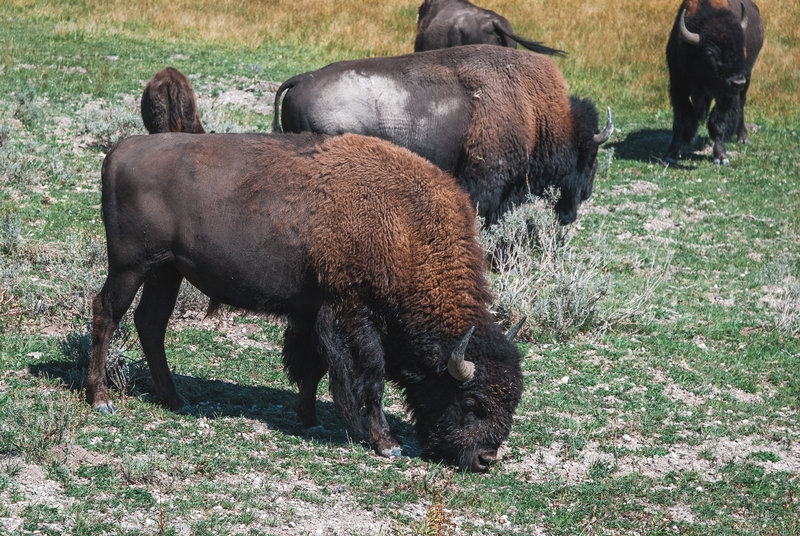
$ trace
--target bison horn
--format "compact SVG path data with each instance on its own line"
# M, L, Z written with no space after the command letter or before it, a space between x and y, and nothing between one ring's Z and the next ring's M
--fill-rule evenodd
M523 316L518 323L507 332L505 336L509 342L513 342L514 339L524 323L528 317Z
M679 18L679 26L680 34L683 40L690 44L694 45L698 45L700 41L700 37L699 34L691 32L686 28L685 20L686 10L682 8Z
M613 121L611 111L609 106L607 109L607 123L603 131L598 133L594 135L593 139L598 145L603 143L607 141L610 137L613 131Z
M451 355L448 361L448 371L456 380L464 382L473 379L475 364L464 359L466 348L470 338L475 329L473 325L465 335Z
M748 18L745 7L744 3L742 3L741 8L741 19L740 23L743 30L746 30L748 23Z

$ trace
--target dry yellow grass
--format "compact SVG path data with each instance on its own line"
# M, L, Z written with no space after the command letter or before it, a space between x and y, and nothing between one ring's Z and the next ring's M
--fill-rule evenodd
M79 29L94 33L143 36L160 39L189 39L204 42L231 42L254 48L270 42L292 46L309 45L323 51L325 60L373 55L393 55L411 52L416 28L416 12L421 0L389 0L375 1L331 0L322 2L315 0L88 0L66 3L55 0L10 0L34 14L60 18L63 31ZM572 0L484 0L477 3L506 16L519 34L565 50L571 55L559 62L576 93L585 93L601 103L622 100L652 110L668 108L667 81L664 46L680 1L595 0L591 2ZM800 72L800 3L796 0L758 0L765 25L766 43L755 69L750 98L754 112L780 122L780 118L796 117Z

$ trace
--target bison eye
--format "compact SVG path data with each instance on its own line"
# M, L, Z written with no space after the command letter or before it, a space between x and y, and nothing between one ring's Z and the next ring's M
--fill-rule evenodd
M475 413L481 414L485 412L484 408L478 399L472 396L467 396L464 400L464 407L469 411Z

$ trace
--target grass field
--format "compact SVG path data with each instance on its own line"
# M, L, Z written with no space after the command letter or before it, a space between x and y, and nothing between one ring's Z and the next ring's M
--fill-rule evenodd
M399 392L390 389L385 399L391 425L410 455L391 461L374 456L367 444L344 426L323 386L318 407L328 435L304 437L292 411L296 392L281 369L282 321L227 309L219 318L203 320L206 299L186 286L167 336L167 355L182 391L203 417L176 416L156 404L131 322L113 342L116 415L93 414L82 399L89 347L90 302L105 276L105 240L99 210L100 165L107 149L124 136L144 133L137 105L145 81L169 64L192 76L207 131L269 131L275 82L340 59L411 52L417 2L320 2L8 0L0 4L0 534L754 534L800 534L800 162L800 70L800 4L788 0L760 1L767 41L754 72L746 119L757 126L748 146L730 144L731 167L714 167L702 143L679 166L666 168L658 160L670 142L671 114L663 49L678 3L486 1L481 4L509 17L517 32L571 53L558 61L573 91L613 110L617 130L603 152L594 193L569 229L562 264L544 275L578 274L564 288L604 285L594 316L582 324L561 330L545 322L532 326L523 345L526 390L501 462L487 475L463 474L422 459Z

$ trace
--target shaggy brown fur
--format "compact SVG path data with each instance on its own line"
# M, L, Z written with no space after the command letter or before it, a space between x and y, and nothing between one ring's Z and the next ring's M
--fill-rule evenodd
M194 89L189 79L182 73L176 69L169 67L155 74L146 84L141 100L141 111L144 124L149 133L172 132L205 133L199 117Z
M502 334L486 304L490 299L472 208L454 179L413 153L378 139L351 135L327 138L309 134L273 136L156 134L125 139L107 156L103 168L102 209L108 244L108 278L93 304L93 348L86 396L99 411L113 411L104 372L110 336L141 286L145 286L134 318L159 398L174 411L192 411L175 388L165 357L164 334L183 277L215 301L239 307L288 315L283 359L289 378L300 386L297 412L304 427L319 426L314 406L318 383L327 371L334 403L349 424L361 431L360 410L366 410L369 437L377 452L388 457L401 454L401 444L391 436L381 405L384 379L392 380L404 390L421 443L429 455L456 463L463 469L486 470L495 458L499 445L507 438L522 388L519 352ZM457 379L448 373L449 357L467 331L475 326L464 357L475 365L474 377Z

